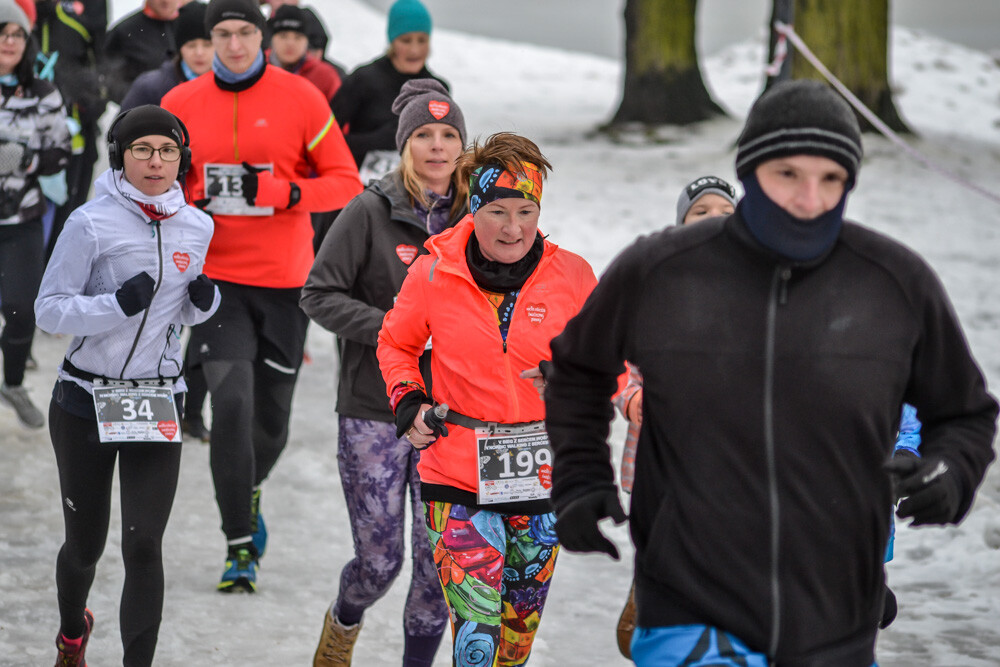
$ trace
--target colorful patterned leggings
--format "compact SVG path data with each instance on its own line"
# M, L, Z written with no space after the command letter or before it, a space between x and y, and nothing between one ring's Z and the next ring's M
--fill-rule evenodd
M553 513L538 515L512 515L431 500L424 503L427 532L432 545L438 574L451 614L454 643L452 664L458 667L488 667L526 664L547 596L559 548L554 528L555 518Z

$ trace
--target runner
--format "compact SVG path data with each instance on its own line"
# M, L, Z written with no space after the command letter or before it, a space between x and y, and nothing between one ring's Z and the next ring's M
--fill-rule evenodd
M23 383L35 329L35 319L32 306L38 291L44 267L44 240L42 218L47 206L39 183L39 177L58 173L66 166L70 149L70 141L61 95L50 82L36 79L33 69L36 53L31 37L31 27L28 17L13 0L0 0L0 297L3 319L0 347L3 359L3 381L0 385L0 403L13 409L22 425L31 429L42 429L45 423L43 415L31 399Z
M227 545L226 565L218 590L256 590L258 560L266 550L267 530L260 512L260 488L287 443L293 390L303 358L307 318L298 305L301 289L313 261L311 212L338 209L361 191L356 168L322 94L308 81L266 63L261 48L263 17L252 0L211 0L205 17L216 53L214 74L181 84L165 95L161 103L189 126L195 158L186 182L191 196L214 214L216 228L205 271L219 286L224 303L211 320L193 329L189 346L201 364L212 396L211 467Z
M596 281L591 267L580 257L555 246L538 231L542 180L551 166L531 140L502 132L471 148L459 159L459 174L470 182L470 216L425 243L431 254L418 258L408 273L393 309L386 315L378 341L378 358L396 419L397 433L422 451L418 467L425 521L441 583L451 613L454 665L523 665L528 659L546 599L559 550L549 499L551 455L544 427L543 378L540 368L549 357L549 342L580 308ZM424 384L418 361L431 339L433 391ZM447 426L434 424L445 411Z
M339 594L324 619L324 629L314 660L315 667L349 664L364 612L388 591L404 562L407 496L409 492L413 520L411 532L413 571L404 616L405 639L403 667L431 666L448 618L422 518L423 510L417 466L420 452L395 433L394 419L386 397L386 387L379 370L375 344L385 313L391 309L408 270L430 236L452 227L467 214L468 184L456 174L456 160L464 148L466 132L462 111L435 79L417 79L405 83L393 106L400 118L396 141L402 157L398 168L370 186L343 210L323 244L302 293L301 306L314 321L337 334L340 363L337 406L339 433L338 466L354 539L354 558L341 570ZM420 357L421 376L429 378L430 352Z
M120 611L124 666L152 665L160 624L164 590L161 544L176 490L181 452L178 413L185 389L179 340L182 326L201 323L217 309L221 297L210 279L201 273L212 232L212 219L185 202L179 181L191 160L185 128L173 115L156 106L142 106L118 115L108 131L109 169L98 178L95 198L70 215L55 248L35 304L39 326L47 332L74 335L59 371L49 411L50 432L58 468L66 536L55 565L61 628L56 640L59 665L86 665L84 654L95 619L86 604L108 533L112 485L117 460L121 494L122 552L125 574Z

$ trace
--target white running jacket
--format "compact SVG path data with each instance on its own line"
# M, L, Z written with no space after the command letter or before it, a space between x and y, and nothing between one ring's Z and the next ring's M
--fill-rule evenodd
M159 223L150 219L135 202L123 196L121 188L129 189L120 174L109 169L95 181L95 197L69 215L45 272L35 306L37 325L46 332L75 335L65 356L76 368L109 378L131 379L181 376L183 357L180 341L182 325L195 325L208 319L218 307L221 298L217 287L212 307L207 312L199 310L189 299L188 284L201 273L214 228L211 217L196 208L185 204L179 183L154 200L177 212ZM145 270L156 282L150 307L128 318L121 309L114 293L125 281ZM92 384L68 374L60 364L59 379L70 380L91 391ZM174 386L175 392L186 389L182 378Z

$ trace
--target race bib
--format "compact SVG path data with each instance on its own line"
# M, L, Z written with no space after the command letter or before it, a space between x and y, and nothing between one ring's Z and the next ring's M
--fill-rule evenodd
M100 441L104 443L147 442L181 442L182 436L171 386L159 386L159 380L147 381L137 381L139 386L134 386L133 381L108 382L103 386L94 385L93 392Z
M359 173L360 179L363 185L367 185L371 180L379 180L399 165L401 159L400 154L395 151L387 150L374 150L367 152L359 169Z
M543 421L520 426L507 426L499 424L494 427L482 427L475 429L479 459L477 501L481 505L522 501L549 499L551 493L552 453Z
M262 207L249 205L246 201L242 186L242 177L248 172L240 165L206 163L204 167L204 173L205 195L211 199L205 210L215 214L247 216L274 216L274 207ZM252 165L273 172L273 165L268 163Z

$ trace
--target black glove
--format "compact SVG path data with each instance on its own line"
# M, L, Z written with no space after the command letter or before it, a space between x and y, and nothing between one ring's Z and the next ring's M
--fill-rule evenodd
M403 395L397 403L395 412L396 434L397 438L401 438L411 427L418 413L421 403L432 404L432 402L422 391L414 390Z
M586 552L603 552L618 560L619 553L615 545L602 534L598 526L598 521L607 517L612 518L616 524L621 524L627 519L619 500L617 491L613 488L590 492L574 500L561 511L557 511L557 518L555 529L561 545L569 551Z
M130 317L147 308L151 302L155 286L155 280L145 272L141 272L124 282L115 293L116 298L123 312Z
M908 448L895 449L891 460L902 460L911 459L917 461L919 465L920 456ZM890 478L892 486L893 498L894 505L900 502L902 495L899 490L899 477L894 474L890 474ZM898 464L901 465L910 465L908 464Z
M215 286L212 280L202 273L192 281L188 283L188 292L190 301L201 311L206 312L210 309L214 301L215 295Z
M255 167L244 160L241 165L247 173L244 173L241 178L242 191L246 201L249 206L254 206L258 191L258 174L267 169Z
M895 457L883 466L886 471L896 479L894 487L902 500L895 514L900 518L913 518L912 525L943 524L954 521L962 495L962 483L958 473L941 456L929 456L924 458L910 457Z
M879 624L879 629L885 629L891 624L896 617L898 612L898 605L896 596L886 583L884 586L884 601L882 615Z

